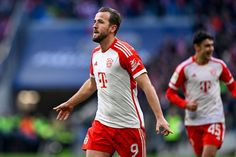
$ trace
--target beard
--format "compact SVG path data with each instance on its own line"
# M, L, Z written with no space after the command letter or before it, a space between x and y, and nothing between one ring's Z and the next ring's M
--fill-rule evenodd
M97 43L99 43L105 39L108 35L107 33L102 33L96 37L93 37L92 40Z

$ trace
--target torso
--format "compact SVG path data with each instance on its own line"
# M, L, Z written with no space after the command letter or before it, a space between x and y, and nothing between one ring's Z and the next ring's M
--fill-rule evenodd
M106 52L102 52L99 48L95 49L92 59L91 70L91 74L95 79L97 87L98 93L98 108L95 119L108 126L118 128L126 128L124 127L139 128L144 125L143 116L137 97L137 86L134 78L138 76L146 71L139 57L135 57L136 53L130 46L116 39L112 45ZM133 61L137 61L137 63L133 63L133 66L130 65L133 59L136 59ZM132 67L136 69L133 72Z
M185 99L189 102L193 101L197 101L198 105L197 111L192 112L186 109L185 122L186 125L199 125L225 121L224 117L223 106L220 93L220 79L222 72L226 67L223 61L213 58L205 65L200 65L196 63L192 57L187 60L179 65L174 73L178 73L178 76L172 77L170 87L173 86L172 88L177 88L182 87L185 95ZM230 77L226 79L230 79L231 75ZM226 81L228 80L223 80Z

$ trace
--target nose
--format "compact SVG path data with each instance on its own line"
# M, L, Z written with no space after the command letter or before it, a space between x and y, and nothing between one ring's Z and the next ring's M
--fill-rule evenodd
M212 46L210 47L211 51L214 51L214 46Z
M97 23L95 22L94 21L93 28L97 28Z

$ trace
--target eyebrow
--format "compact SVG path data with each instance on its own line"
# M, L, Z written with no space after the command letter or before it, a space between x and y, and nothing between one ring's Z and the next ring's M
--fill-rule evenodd
M104 20L102 19L96 19L98 20L94 19L94 22L98 21L98 22L102 23L100 22L104 22Z

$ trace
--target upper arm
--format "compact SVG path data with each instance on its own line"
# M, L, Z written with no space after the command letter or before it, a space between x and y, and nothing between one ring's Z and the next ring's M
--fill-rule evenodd
M145 67L142 61L142 60L138 54L135 49L126 43L120 41L116 41L118 42L114 45L114 48L118 53L120 59L119 60L121 67L125 69L130 75L131 76L135 79L135 78L143 73L147 72L146 71Z
M145 90L145 88L150 86L151 84L151 82L147 74L148 73L144 73L135 78L136 81L139 87L143 90Z
M92 88L96 90L97 89L95 79L94 77L90 77L91 85Z
M169 83L169 87L175 90L178 90L184 83L186 79L185 76L184 72L184 68L178 69L178 66L177 68L173 74L171 78Z
M231 73L225 64L222 64L222 69L223 67L222 72L220 78L220 79L226 83L227 85L231 84L234 80Z
M87 87L89 91L95 92L97 89L95 79L96 78L90 77L86 82Z

